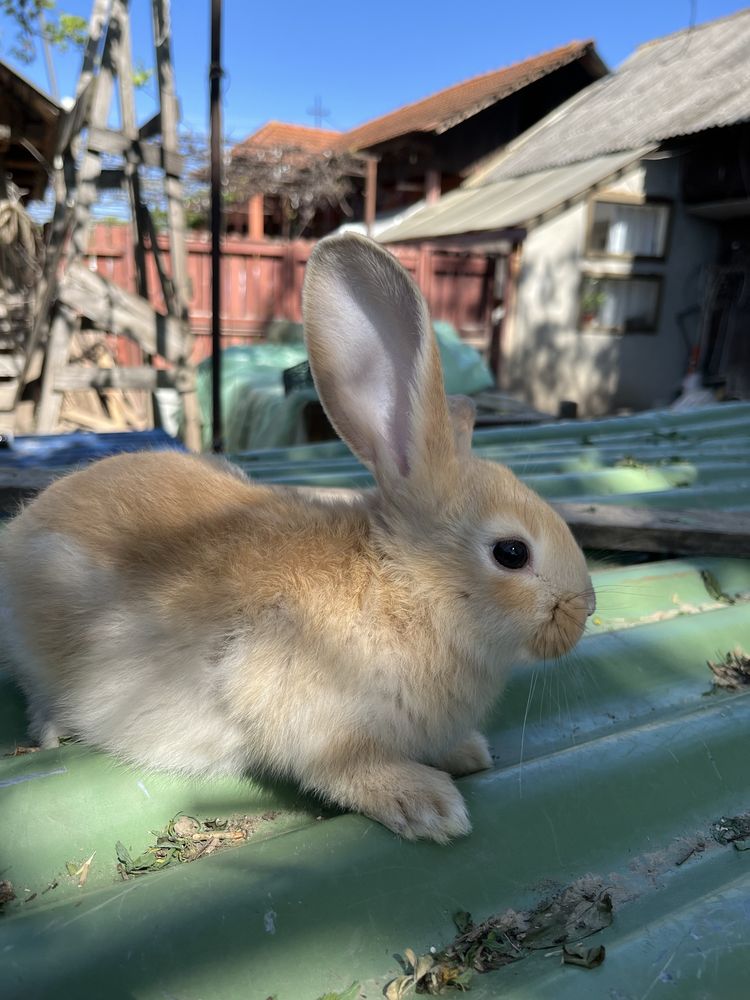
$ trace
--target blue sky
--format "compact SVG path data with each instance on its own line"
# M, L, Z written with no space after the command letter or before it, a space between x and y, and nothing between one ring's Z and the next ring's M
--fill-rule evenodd
M225 131L229 139L240 139L270 118L312 125L308 110L318 94L330 113L324 125L342 130L474 75L512 63L576 39L593 38L603 59L614 68L641 42L687 27L693 16L698 23L741 10L745 4L730 0L540 0L483 0L424 3L419 0L335 0L318 4L296 0L256 3L251 0L224 0ZM184 120L195 130L206 131L208 111L209 0L172 0L173 34L177 86ZM132 0L135 58L151 65L150 6L146 0ZM62 96L73 92L80 59L77 55L55 56ZM140 117L144 118L155 109L153 81L138 95ZM46 90L48 81L40 58L31 67L18 67ZM89 17L90 0L61 0L61 9ZM10 37L7 22L0 17L0 57L9 60Z

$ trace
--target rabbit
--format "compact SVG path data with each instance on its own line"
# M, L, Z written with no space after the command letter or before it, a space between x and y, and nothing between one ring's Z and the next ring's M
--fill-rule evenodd
M256 773L284 777L344 810L359 811L406 839L426 838L443 844L471 830L465 802L451 778L492 767L481 725L515 662L564 654L578 641L596 600L583 555L563 520L505 467L472 456L473 403L445 395L439 356L424 298L392 254L360 235L348 234L320 240L309 257L302 296L306 340L316 388L333 427L374 476L376 488L345 498L255 483L228 464L174 450L107 457L50 485L4 531L1 562L6 612L5 634L29 708L30 734L47 748L69 735L138 765L200 775Z

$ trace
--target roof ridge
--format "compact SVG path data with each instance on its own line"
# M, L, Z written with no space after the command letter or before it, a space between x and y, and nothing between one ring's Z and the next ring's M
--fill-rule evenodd
M322 134L342 135L341 130L324 128L312 125L302 124L275 119L271 119L265 122L245 139L249 139L271 126L281 126L285 128L292 128Z

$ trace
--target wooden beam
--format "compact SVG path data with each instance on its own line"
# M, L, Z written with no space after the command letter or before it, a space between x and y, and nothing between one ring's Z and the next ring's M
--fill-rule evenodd
M599 504L573 504L562 503L553 505L570 527L582 547L626 551L633 551L680 555L714 555L750 558L750 513L713 510L662 510Z
M122 156L130 154L149 168L163 169L168 175L179 176L183 167L183 157L174 149L163 149L159 144L151 144L139 141L138 133L134 129L118 131L108 128L91 126L89 130L88 148L95 153Z
M156 388L170 388L175 386L175 376L172 371L145 366L136 366L105 368L91 366L67 365L55 374L54 387L57 391L72 392L93 388L98 389L145 390L153 392Z
M365 223L368 236L372 234L372 229L375 221L377 208L377 160L374 156L367 159L366 171L365 192Z
M250 197L248 204L248 239L261 240L264 238L264 197L262 193L258 193Z
M109 18L109 0L94 0L88 28L88 37L77 87L74 105L62 120L58 136L56 153L61 154L67 150L74 137L79 133L88 114L89 105L95 86L95 74L98 68L100 43L103 32L108 28Z
M71 266L64 278L59 291L60 300L83 315L99 330L129 337L137 342L150 355L157 354L171 361L179 362L184 355L184 327L179 319L159 314L145 300L122 289L77 262Z
M426 204L434 204L440 199L441 193L441 172L430 168L425 175L425 200Z
M178 359L183 369L181 375L182 387L180 391L185 421L185 443L193 452L201 449L201 419L197 396L194 390L195 380L189 361L192 345L188 314L188 304L190 296L190 283L186 244L186 229L181 178L183 161L178 152L179 108L175 90L174 73L170 43L171 33L170 0L151 0L153 35L155 43L164 172L164 188L167 201L167 215L170 240L171 270L175 312L183 327L182 357Z
M35 416L35 429L37 433L46 434L54 432L58 425L62 401L62 394L56 390L55 382L57 374L67 363L72 338L81 323L79 317L65 304L58 302L52 319L43 368L40 397Z
M115 29L111 49L111 56L117 75L121 124L122 132L127 135L137 134L138 130L135 106L135 91L133 80L132 50L129 12L126 0L113 0L111 13L112 23ZM135 145L131 144L125 152L125 163L124 167L133 223L131 230L132 246L135 265L136 290L142 298L149 300L142 214L142 200L138 167L139 156Z

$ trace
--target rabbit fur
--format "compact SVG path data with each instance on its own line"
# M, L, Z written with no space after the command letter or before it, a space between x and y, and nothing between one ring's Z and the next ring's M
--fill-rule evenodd
M471 456L472 404L445 396L439 356L422 295L392 256L364 237L348 235L320 240L308 263L304 294L304 318L310 361L320 398L334 426L376 478L377 489L344 500L254 483L228 465L177 452L128 454L107 458L54 482L3 532L0 573L5 609L4 630L16 676L28 699L31 734L48 748L68 734L140 765L203 775L260 772L286 777L345 809L363 812L403 837L446 842L471 830L465 804L451 777L491 767L488 745L478 731L515 661L564 653L576 643L593 608L593 592L582 554L564 522L506 468ZM527 566L511 571L493 560L495 540L522 539L532 555Z

